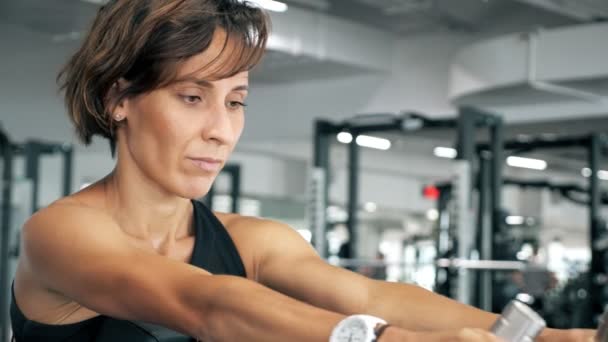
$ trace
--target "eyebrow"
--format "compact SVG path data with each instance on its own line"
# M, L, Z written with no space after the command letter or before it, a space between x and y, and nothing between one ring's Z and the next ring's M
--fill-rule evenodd
M208 88L209 89L214 88L214 85L210 82L206 80L197 78L195 77L189 77L187 78L181 79L176 82L181 83L189 82L194 83L204 88ZM248 91L249 89L248 85L240 85L233 88L232 91Z

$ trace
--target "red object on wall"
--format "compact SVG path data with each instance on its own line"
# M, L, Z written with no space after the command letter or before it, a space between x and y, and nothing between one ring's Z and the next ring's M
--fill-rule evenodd
M438 200L440 196L440 191L437 187L433 186L425 186L423 190L423 196L428 199L434 200Z

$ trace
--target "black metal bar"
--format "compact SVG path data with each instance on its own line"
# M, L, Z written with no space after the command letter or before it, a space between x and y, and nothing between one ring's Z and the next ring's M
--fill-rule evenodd
M25 143L26 171L26 177L31 180L32 184L32 198L31 207L33 212L36 212L38 210L39 196L39 188L40 184L39 177L39 171L40 153L41 146L39 143L32 141Z
M70 195L72 190L73 166L73 147L66 144L63 147L63 157L64 161L63 170L63 195L66 196Z
M457 159L466 160L472 162L475 156L475 143L476 123L478 120L478 113L471 111L467 108L462 108L460 114L460 119L457 128L458 132L457 149Z
M451 259L453 256L453 247L451 244L450 227L451 223L448 208L449 202L451 198L452 186L450 185L438 186L440 193L437 203L437 208L439 215L437 222L437 226L438 232L436 244L437 255L438 259L441 258ZM444 268L442 269L437 269L435 279L435 292L448 297L452 297L452 292L451 279L454 278L454 271L448 268Z
M345 125L344 130L354 134L378 133L383 132L396 132L400 131L400 124L387 124L385 125L369 125L355 126Z
M329 154L330 146L329 139L330 139L329 135L333 133L340 132L341 130L336 130L334 125L327 121L322 120L318 120L315 122L314 145L314 154L313 158L314 166L326 170L329 168Z
M315 123L314 134L314 145L313 158L314 168L321 170L324 175L324 179L326 180L329 173L330 165L329 161L330 159L331 135L336 133L336 128L330 122L322 120L317 120ZM320 225L322 232L320 233L313 229L313 243L319 254L323 257L328 256L328 244L326 243L327 221L325 216L323 220L319 220L324 223ZM329 189L327 185L327 181L324 180L320 195L324 203L327 204L329 197ZM315 215L326 215L326 211L324 207L323 210L319 210L313 214Z
M428 118L420 114L411 112L398 114L384 113L361 115L355 117L338 124L332 124L331 133L338 133L342 131L348 131L352 133L364 134L370 131L374 133L392 131L398 132L415 131L425 128L453 128L457 126L457 120L454 118L446 118L438 119Z
M495 252L499 249L496 238L500 232L503 224L502 203L503 172L505 160L504 153L504 127L502 118L495 116L491 118L490 126L491 146L491 168L490 193L491 209L490 213L491 223L490 242L488 254L489 260L496 260ZM489 292L484 294L486 301L486 310L492 310L493 303L492 303L495 275L492 273L488 275L490 284L484 290Z
M602 136L598 134L592 134L589 141L589 167L591 170L591 175L589 178L589 194L590 198L589 209L590 239L591 253L590 278L588 283L590 287L588 293L589 307L591 316L587 324L591 327L595 327L594 321L595 315L599 316L603 312L602 295L602 287L597 282L598 276L605 274L603 253L596 248L594 242L599 240L605 229L601 226L600 205L600 184L598 174L600 170L600 163L602 152Z
M457 129L457 140L456 144L457 154L457 159L467 164L468 173L466 177L458 180L457 193L456 197L458 202L457 225L458 230L456 239L458 248L457 254L457 258L468 259L475 243L475 237L470 236L476 232L473 227L474 219L470 220L465 213L469 213L472 208L472 195L475 184L473 181L475 172L476 150L476 129L480 116L478 112L472 108L464 107L459 109L459 117ZM475 285L470 273L466 271L462 272L458 271L458 290L457 299L467 304L471 304L471 295Z
M13 149L11 143L7 143L2 146L3 164L2 191L2 222L0 258L0 339L5 340L8 338L8 307L9 279L9 236L11 228L12 178L12 171Z
M584 147L588 146L589 140L589 136L574 136L572 137L558 137L549 139L547 138L538 138L524 141L512 140L504 142L504 150L522 150L543 149L560 148L578 146ZM488 143L478 143L477 148L479 151L484 150L490 150L491 148L492 142Z
M481 155L479 159L478 186L478 193L477 222L476 243L481 260L492 260L492 228L490 220L489 210L490 196L489 191L491 188L491 161L488 156ZM476 290L474 294L473 301L474 305L485 310L491 310L491 297L488 292L491 292L491 274L488 270L475 273L475 282Z
M357 136L353 134L353 141L349 144L348 185L348 227L350 238L346 249L346 253L349 258L357 258L358 245L359 241L358 226L358 215L359 193L359 172L360 167L359 163L360 151L358 144L356 142Z
M231 169L231 192L230 190L232 201L232 213L238 213L240 208L241 184L241 169L239 165L233 165Z

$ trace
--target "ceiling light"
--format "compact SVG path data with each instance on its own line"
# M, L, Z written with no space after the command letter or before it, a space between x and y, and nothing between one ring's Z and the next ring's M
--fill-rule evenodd
M426 214L426 218L430 221L437 221L439 217L439 213L438 210L433 208L434 209L431 209L427 210Z
M352 141L352 136L350 133L346 132L339 132L337 136L337 140L342 143L347 144L351 143Z
M543 160L537 159L519 157L513 156L507 157L507 165L514 167L531 169L538 170L545 170L547 167L547 162Z
M525 220L526 219L522 216L507 216L506 219L506 223L509 225L520 225L524 224Z
M457 156L457 150L453 148L445 147L435 147L434 151L434 155L438 157L443 158L455 159Z
M384 150L388 150L391 146L391 142L387 139L369 136L363 135L359 135L356 139L356 143L360 146L377 149Z
M377 209L377 204L373 202L368 202L364 204L364 207L365 211L372 213L376 211Z
M375 149L386 150L390 149L391 145L390 140L382 138L375 137L364 135L359 135L356 139L357 145L364 147L373 148ZM351 143L353 139L352 135L347 132L340 132L337 136L337 140L342 143L347 144Z
M289 9L288 8L287 4L284 3L279 1L271 0L242 0L240 1L245 2L253 4L263 8L270 11L277 12L285 12Z
M608 180L608 171L603 170L599 170L598 173L598 178L602 180ZM591 176L591 169L589 168L584 168L581 170L581 174L586 178L592 177Z

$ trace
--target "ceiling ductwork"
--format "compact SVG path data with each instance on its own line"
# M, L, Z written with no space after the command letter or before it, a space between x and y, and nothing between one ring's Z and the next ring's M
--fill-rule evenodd
M369 26L333 16L324 12L331 4L326 0L290 0L285 2L290 6L285 12L269 12L272 20L272 34L269 40L267 56L251 78L264 82L277 82L350 76L373 72L388 72L391 68L395 36L384 31ZM3 21L47 37L51 43L72 45L82 39L98 9L106 0L10 0L4 2L0 1L0 17Z
M389 72L392 66L392 58L395 38L392 34L357 23L334 17L322 12L291 7L288 11L281 13L271 13L273 29L268 45L268 54L260 67L253 77L258 80L270 82L278 82L343 76L374 72Z
M541 8L548 11L557 13L561 15L582 21L588 22L603 19L608 19L608 1L602 0L519 0L517 1Z
M455 105L471 105L486 108L493 108L503 112L520 111L529 115L533 113L537 117L547 111L547 116L608 114L608 45L599 43L605 41L608 36L608 23L598 23L505 36L475 44L464 49L456 57L451 68L450 98Z

